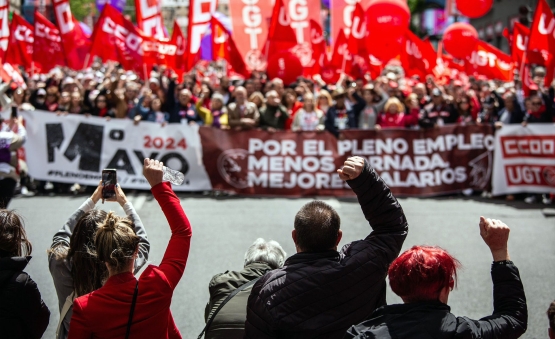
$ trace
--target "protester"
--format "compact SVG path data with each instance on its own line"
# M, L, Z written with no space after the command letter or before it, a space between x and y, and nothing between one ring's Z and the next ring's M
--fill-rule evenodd
M326 116L329 109L333 104L333 100L330 94L327 90L323 89L319 91L317 99L318 99L317 103L317 108L320 109Z
M255 104L247 101L247 93L245 87L240 86L235 89L233 94L235 102L229 104L228 108L229 120L229 127L236 130L249 130L258 127L260 118L259 111Z
M217 128L224 128L224 129L228 128L228 112L227 108L224 104L224 100L225 100L223 95L219 93L213 93L211 100L211 106L209 114L205 120L205 125L210 126Z
M335 101L335 103L327 112L325 124L326 130L339 138L342 130L357 128L360 114L366 105L366 101L356 93L356 90L351 86L347 92L341 87L334 91L332 96ZM347 94L351 95L357 102L350 107L346 107L346 100Z
M12 118L10 122L6 126L0 118L0 205L0 209L7 208L14 194L17 183L19 179L17 150L22 147L26 140L27 134L24 126L22 117L17 118Z
M377 119L379 114L383 109L385 105L389 98L389 96L381 88L379 82L377 86L370 84L363 86L363 97L366 103L366 105L363 110L359 119L358 127L361 129L374 129L376 124ZM377 102L375 101L376 97L380 97L380 101Z
M105 223L108 215L104 210L94 210L96 203L102 199L102 183L100 183L91 197L87 199L54 236L52 244L48 251L49 269L53 279L58 299L60 318L56 333L56 339L65 339L68 335L72 313L73 302L76 298L87 294L101 288L108 275L106 265L97 259L93 240L99 225ZM135 233L139 238L137 258L134 262L134 268L133 273L135 274L147 263L150 247L146 232L142 223L132 204L127 199L119 184L116 188L116 199L127 215L129 225L133 227Z
M457 113L459 117L457 123L463 125L470 125L476 123L477 116L473 116L473 104L470 98L467 94L462 94L461 97L457 101Z
M239 271L228 271L214 276L209 283L210 300L206 306L205 317L207 324L205 339L216 339L220 338L224 339L242 339L244 335L244 331L247 301L252 289L252 283L247 286L246 284L260 278L269 271L282 267L285 261L286 253L278 243L274 241L266 242L263 238L259 238L251 245L245 254L245 261L243 270ZM222 307L220 306L235 290L243 288Z
M390 97L387 101L384 108L384 112L381 112L377 119L375 129L388 128L409 128L418 124L419 114L419 106L415 96L412 98L408 98L411 105L409 109L410 113L408 114L405 113L405 106L401 103L397 97Z
M293 131L325 131L325 117L323 112L315 107L315 102L314 97L312 93L308 93L303 96L303 107L296 113L291 129Z
M286 109L289 117L285 124L285 130L290 130L294 119L297 112L303 107L303 103L299 101L297 97L297 93L291 88L287 88L284 92L283 96L281 101Z
M524 114L520 108L520 106L517 101L515 94L511 92L507 92L503 97L504 101L504 108L499 111L498 116L498 122L496 125L499 127L505 124L521 124L524 118Z
M31 260L32 245L28 239L21 217L13 211L0 209L0 321L1 337L13 339L41 338L49 323L50 311L41 298L41 294L35 282L27 273L23 271Z
M458 115L455 109L452 105L447 103L442 92L437 88L432 89L432 101L424 107L422 117L420 118L419 125L424 128L439 127L443 126L446 124L452 124L457 122Z
M553 301L550 305L548 309L547 314L549 322L549 327L548 331L550 339L555 339L555 301Z
M493 314L475 321L466 317L457 317L450 313L450 308L447 304L448 298L457 281L457 271L460 267L460 263L446 251L438 247L422 246L415 246L400 255L389 267L389 276L392 291L403 299L404 304L384 306L373 313L370 319L351 327L344 338L422 338L426 337L441 338L455 337L493 339L507 339L518 338L526 331L528 317L526 300L524 290L517 267L510 260L508 250L509 227L500 221L480 217L480 234L491 252L494 260L491 270L493 285Z
M156 160L145 159L143 173L152 188L152 192L166 216L172 232L170 240L160 266L149 265L138 280L133 275L138 253L140 238L131 227L129 219L117 217L111 211L96 232L94 242L98 260L105 263L109 274L106 283L98 290L75 299L73 307L73 314L68 338L115 337L125 337L126 333L133 338L182 338L169 311L173 292L184 272L189 252L192 232L190 224L180 204L180 200L172 190L170 183L163 182L163 164ZM128 331L127 326L129 319L131 325Z
M259 110L263 107L265 103L265 99L263 94L260 92L253 92L249 97L248 101L255 104L258 110Z
M203 125L203 122L198 113L195 106L192 101L192 92L188 89L181 89L178 94L178 98L176 101L174 94L176 87L175 78L170 83L169 88L166 94L166 104L169 109L170 116L169 121L171 123L178 123L183 122L190 125L193 124Z
M266 273L254 286L248 301L247 318L245 325L245 338L292 338L323 337L334 338L341 337L351 325L367 319L377 307L385 306L385 279L389 264L396 258L407 235L408 225L401 206L391 193L389 188L362 157L350 157L338 172L341 179L347 182L357 196L366 219L374 230L366 239L352 242L346 245L338 252L337 247L343 235L338 214L333 208L321 201L314 201L303 206L296 216L292 236L298 253L287 259L283 267Z
M270 90L266 95L266 104L260 111L260 118L259 127L270 132L274 132L280 130L285 130L286 125L286 121L290 118L286 108L281 104L281 100L279 99L278 92L274 90Z

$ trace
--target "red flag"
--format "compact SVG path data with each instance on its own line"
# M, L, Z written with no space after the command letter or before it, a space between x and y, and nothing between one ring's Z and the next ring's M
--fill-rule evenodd
M276 53L294 48L297 44L297 40L295 32L291 26L291 21L282 0L276 0L273 10L270 25L268 30L267 45L268 43L266 57L268 58Z
M15 13L14 12L10 28L10 39L5 59L5 62L15 65L19 65L25 67L26 69L30 69L32 64L33 46L34 40L34 29L32 25L28 23L25 19Z
M161 12L161 2L154 0L135 0L136 15L137 25L142 31L146 37L153 37L159 39L163 39L167 38L163 23L163 20Z
M63 47L61 41L60 31L47 19L37 11L35 11L35 25L33 51L33 61L35 65L42 73L46 73L56 66L66 66L65 56L63 51Z
M229 8L232 25L233 36L235 40L241 42L237 46L245 62L250 70L264 70L266 66L263 54L265 53L264 46L268 33L268 27L272 10L272 5L271 1L257 1L229 1Z
M13 81L19 87L23 89L27 89L27 86L24 79L21 75L17 68L12 66L10 63L4 62L0 68L0 77L4 82L8 82Z
M146 77L146 65L143 59L143 38L141 33L136 27L111 5L107 4L104 8L102 13L94 29L90 54L99 57L104 61L110 60L117 61L122 65L124 69L136 71L142 78Z
M8 0L0 0L0 64L4 60L5 54L7 50L10 33L8 18L9 5Z
M202 37L206 32L213 13L215 12L217 5L217 0L190 0L189 7L189 14L188 18L189 20L187 40L187 58L185 72L191 70L200 59L200 46Z
M511 81L513 77L513 71L514 67L511 56L507 55L491 45L483 41L479 41L477 48L468 59L466 65L466 70L467 74L482 75L492 79L507 81Z
M78 21L73 17L70 6L70 2L67 0L54 0L54 8L56 16L57 25L61 34L62 42L68 67L69 67L75 70L80 70L87 67L92 63L92 59L88 56L90 49L90 41L81 27ZM89 65L84 65L86 61Z
M526 59L532 58L531 52L541 53L544 61L543 64L546 64L552 51L555 51L555 39L554 35L555 22L555 18L549 6L545 0L539 0L536 9L529 36Z
M523 57L526 50L526 44L528 43L530 32L529 28L515 21L513 29L513 35L511 41L511 51L512 57L514 62L518 64L523 60ZM541 51L535 51L529 50L526 59L525 63L536 64L545 64L545 61ZM543 53L547 53L545 50Z
M433 71L437 63L437 54L429 42L427 43L419 39L414 33L408 31L405 35L405 50L401 57L401 61L404 68L406 76L411 77L417 75L423 80L428 75L433 74Z
M171 43L176 46L176 53L174 65L174 70L178 75L180 79L182 74L185 67L185 62L186 54L185 56L186 48L186 42L182 31L180 27L177 23L177 21L174 21L174 25L171 40L170 38Z
M366 25L366 16L361 4L357 2L355 6L355 10L353 12L352 22L351 26L349 30L348 47L350 52L354 55L358 55L367 58L368 54L366 46L366 38L367 34Z
M305 69L304 72L310 72L313 58L312 55L314 53L311 41L311 34L310 21L313 20L319 22L321 19L321 0L284 0L285 9L286 7L291 28L294 30L297 42L296 46L291 50L299 59Z
M350 29L352 25L353 13L355 11L356 5L359 1L347 0L330 0L330 10L331 30L330 34L332 38L336 38L341 30L347 37L350 33ZM360 0L360 4L364 10L368 7L369 3L373 0Z
M341 70L345 73L349 74L350 72L352 61L352 56L349 50L348 45L348 41L342 29L334 42L334 48L330 64L339 70Z
M213 16L211 21L212 35L212 51L214 60L222 59L227 61L232 70L246 78L250 77L250 73L230 33L217 18Z
M323 34L323 30L321 26L318 22L314 20L310 20L311 36L311 41L313 53L312 54L311 70L306 75L313 75L320 74L320 71L323 64L323 58L326 58L326 43Z

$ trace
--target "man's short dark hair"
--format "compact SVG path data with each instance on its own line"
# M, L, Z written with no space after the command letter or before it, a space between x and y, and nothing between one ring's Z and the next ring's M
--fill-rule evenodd
M333 249L336 245L338 234L340 227L340 218L336 211L329 205L321 201L313 201L303 206L296 216L294 225L297 235L297 244L302 251L311 252L319 252Z
M553 301L547 311L547 315L549 320L549 324L552 331L555 331L555 301Z

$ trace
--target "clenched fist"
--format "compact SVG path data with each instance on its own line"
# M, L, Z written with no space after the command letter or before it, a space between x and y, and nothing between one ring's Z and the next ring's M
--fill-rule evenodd
M156 186L163 181L163 163L153 159L145 158L144 161L143 174L151 186L152 187Z
M355 156L347 159L344 164L342 168L337 170L340 178L345 181L350 180L356 179L362 172L364 168L365 160L361 157Z
M494 261L498 261L509 260L508 247L508 243L510 228L500 220L486 218L482 216L479 223L480 229L480 234L485 242L491 250Z

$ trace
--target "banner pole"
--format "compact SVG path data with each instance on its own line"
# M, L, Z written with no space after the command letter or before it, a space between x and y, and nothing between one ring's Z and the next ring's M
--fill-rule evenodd
M90 57L90 53L87 53L85 58L85 62L83 68L84 69L88 68L88 65L87 67Z
M147 68L146 63L143 63L143 69L145 80L146 81L148 81L147 72Z

